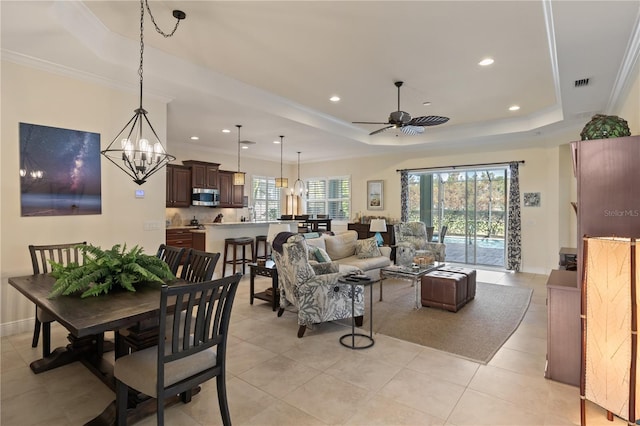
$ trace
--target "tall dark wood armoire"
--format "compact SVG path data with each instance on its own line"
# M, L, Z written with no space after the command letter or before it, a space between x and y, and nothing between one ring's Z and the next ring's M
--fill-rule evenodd
M638 237L640 233L640 135L626 137L572 142L572 148L575 172L577 180L577 214L578 282L581 282L583 255L582 257L583 237L598 236Z
M638 295L636 290L639 278L636 241L640 236L640 136L573 142L572 148L577 185L578 242L578 286L581 290L581 380L580 384L581 406L581 425L586 423L585 401L589 400L605 408L611 420L615 414L633 424L637 420L638 352Z

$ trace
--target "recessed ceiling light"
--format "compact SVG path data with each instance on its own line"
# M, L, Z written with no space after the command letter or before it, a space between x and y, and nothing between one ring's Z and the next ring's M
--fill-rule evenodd
M276 144L280 144L280 141L278 140L274 140L273 143Z
M430 101L427 101L423 102L423 105L426 106L430 106L431 104L431 102Z
M513 105L509 107L509 111L516 111L520 109L520 106L516 105Z
M486 66L490 65L494 63L494 60L491 58L486 58L482 60L477 64L481 66Z
M336 102L340 101L340 97L335 95L331 97L330 96L330 101L335 102Z
M250 148L246 145L242 145L242 147L241 148L246 150L246 149Z
M228 129L223 129L222 132L225 133L229 133L232 132Z
M189 139L196 141L194 140L199 140L199 137L197 136L191 136L191 138Z

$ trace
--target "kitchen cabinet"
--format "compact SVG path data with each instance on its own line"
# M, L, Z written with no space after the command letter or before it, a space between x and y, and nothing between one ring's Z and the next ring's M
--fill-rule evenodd
M192 248L196 250L205 251L206 249L206 232L204 231L199 231L197 232L191 232L192 236Z
M192 236L193 234L189 228L178 228L174 229L166 229L166 245L175 247L184 248L188 249L193 247L192 246L193 241Z
M194 188L217 189L219 188L218 183L218 171L219 163L212 163L189 160L187 161L183 161L183 164L191 169L191 186Z
M243 207L244 185L233 185L233 176L234 172L230 171L218 170L220 198L220 203L219 207L224 207L239 208Z
M195 228L173 228L169 229L166 229L166 245L181 248L185 248L185 252L180 263L184 263L188 250L192 248L198 250L205 251L206 245L206 232L201 230L194 231Z
M170 164L166 166L166 207L189 207L191 203L191 171L188 167Z

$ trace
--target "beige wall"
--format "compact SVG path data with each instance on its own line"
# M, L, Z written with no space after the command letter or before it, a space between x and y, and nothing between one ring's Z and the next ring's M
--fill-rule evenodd
M540 192L542 200L540 208L522 208L523 272L547 273L557 264L559 247L569 241L570 236L568 232L559 230L560 179L567 179L559 173L561 168L571 167L570 159L561 159L559 147L549 148L471 153L467 152L435 156L431 153L423 152L415 152L408 160L406 154L380 157L363 158L359 164L366 164L366 168L353 167L353 160L337 161L330 164L304 164L303 173L305 177L349 174L352 180L352 217L359 213L366 215L379 215L395 218L400 218L400 177L396 169L404 169L525 160L525 164L520 166L520 192ZM384 180L384 211L366 211L366 180ZM564 215L569 215L569 210L565 208ZM562 185L570 185L564 181Z
M1 164L0 261L1 280L0 297L0 312L1 334L32 328L33 304L8 285L7 278L11 276L30 274L32 270L27 248L28 244L50 244L85 240L99 246L110 247L117 243L125 243L129 246L140 245L152 253L164 239L164 225L156 230L144 231L145 222L154 221L164 224L165 208L165 173L157 174L141 187L145 192L145 199L134 199L134 191L140 187L108 161L102 161L101 169L102 183L102 214L81 216L20 217L19 148L18 122L23 122L100 133L101 147L105 148L130 118L139 101L136 91L124 92L96 84L45 72L3 61L1 67L2 100L0 160ZM164 103L145 100L144 106L149 111L149 117L160 137L164 139L166 126L166 107Z
M614 113L627 121L632 135L640 135L640 62L636 66L635 79L630 88L629 93L619 112Z
M134 199L134 190L140 188L110 162L102 161L102 215L20 218L18 166L18 123L23 122L101 133L101 146L105 147L131 116L137 103L137 94L113 89L97 84L32 69L4 61L1 69L2 99L1 103L0 184L0 273L2 281L0 291L0 335L29 330L32 325L33 305L8 285L7 278L32 272L26 245L86 240L106 248L116 243L139 244L152 251L164 240L164 229L144 231L145 221L165 221L165 174L154 175L142 188L146 193L145 199ZM418 152L367 158L365 147L361 161L348 160L325 163L304 163L301 167L302 178L335 175L350 175L352 179L352 212L372 213L399 218L400 183L397 169L522 160L520 186L521 192L541 192L542 198L541 207L522 209L523 270L527 272L546 273L557 265L559 247L576 245L576 220L569 202L575 201L576 193L568 142L578 138L572 134L565 134L540 149L480 150L459 149L450 153ZM212 153L195 145L173 144L169 140L168 150L178 156L178 160L198 159L220 163L223 169L235 170L238 157L229 153ZM640 132L640 79L636 78L619 114L628 121L633 134ZM385 211L366 212L366 181L379 179L385 182ZM166 132L166 104L145 97L145 107L154 126L164 140ZM251 174L273 176L279 175L279 163L242 157L242 169ZM295 177L295 165L285 165L284 175L292 181ZM195 210L185 209L187 215Z

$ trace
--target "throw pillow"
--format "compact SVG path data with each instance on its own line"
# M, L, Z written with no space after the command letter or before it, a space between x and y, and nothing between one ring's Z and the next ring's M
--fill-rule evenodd
M363 259L368 258L377 257L382 255L377 245L376 237L372 237L370 238L356 241L356 248L355 253L358 259Z
M317 247L315 253L315 257L318 262L323 263L330 262L332 261L328 254L324 249Z
M308 260L318 260L317 258L317 254L318 248L313 246L307 246L308 254Z

